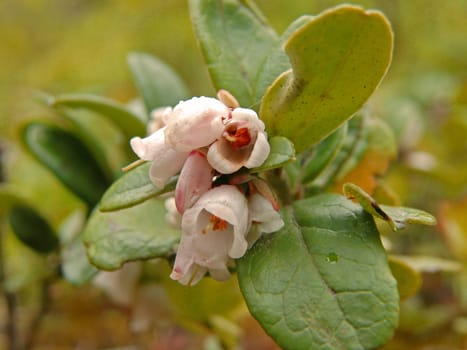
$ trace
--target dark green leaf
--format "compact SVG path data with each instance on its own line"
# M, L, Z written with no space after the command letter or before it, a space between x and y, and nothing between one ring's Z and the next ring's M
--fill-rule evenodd
M261 118L265 121L268 131L271 135L282 135L288 137L295 145L298 152L302 152L308 147L320 141L359 110L378 85L384 76L390 63L392 54L392 32L388 21L380 12L366 11L358 7L345 5L327 11L314 18L291 35L285 45L285 49L291 61L292 69L284 73L273 83L264 96L260 111Z
M271 147L269 156L262 165L256 168L251 169L251 172L255 173L269 170L283 166L290 161L294 159L295 153L294 147L292 143L285 137L275 136L269 140L270 146Z
M29 151L45 166L54 173L61 182L92 208L98 202L108 185L108 181L106 175L101 169L99 165L91 153L79 139L71 133L55 126L50 125L38 122L29 122L22 131L23 142Z
M157 107L172 106L180 101L190 96L187 88L176 72L170 67L162 61L151 55L144 53L133 52L129 54L127 59L135 84L143 99L148 113Z
M123 105L114 100L98 96L86 94L65 94L56 97L50 101L50 106L57 108L65 107L74 108L81 108L90 110L96 112L112 121L128 139L134 136L145 136L146 132L146 121L142 121L138 115L133 113Z
M285 225L281 230L262 239L238 262L238 274L241 288L250 311L277 343L285 349L374 349L388 341L392 335L397 324L399 300L396 283L390 271L386 255L381 243L377 229L371 216L364 212L361 207L338 195L325 194L300 201L282 211Z
M162 189L158 189L151 181L149 177L149 169L152 163L148 162L128 172L111 185L102 198L99 208L102 212L119 210L139 204L149 199L170 191L175 190L176 181L170 182L167 186Z
M51 253L58 245L58 240L54 231L44 217L39 214L36 210L28 206L14 206L9 213L9 220L12 230L21 242L32 249L40 253Z
M87 224L83 234L84 242L87 248L87 254L92 264L101 269L110 270L117 269L124 263L132 260L165 257L174 252L174 246L179 240L181 232L169 226L165 218L166 211L163 200L152 199L137 206L117 211L108 212L94 211Z

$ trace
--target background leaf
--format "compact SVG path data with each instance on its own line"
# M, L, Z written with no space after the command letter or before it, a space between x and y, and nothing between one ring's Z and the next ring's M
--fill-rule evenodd
M136 86L138 90L143 98L146 108L148 114L157 107L172 106L176 104L181 100L187 99L190 95L188 90L184 83L175 71L169 66L157 58L149 54L136 52L132 52L127 56L128 64L130 69Z
M109 183L105 173L101 170L100 166L85 145L73 134L58 127L38 122L31 122L26 125L22 131L22 135L23 141L28 150L45 166L56 175L59 180L74 193L91 207L97 203L107 187Z
M324 12L311 20L294 33L285 44L285 49L292 64L292 70L283 73L270 87L263 98L260 113L271 135L282 135L291 139L299 152L318 142L358 111L376 88L388 69L392 54L392 32L388 21L381 13L372 11L365 12L362 8L347 5L338 7Z
M160 257L166 257L174 252L174 245L179 241L180 231L171 227L166 221L165 216L166 212L163 201L158 199L152 199L137 206L117 211L108 212L94 211L89 220L84 230L83 237L89 259L98 268L106 270L113 270L118 268L127 261Z
M99 96L94 95L73 93L74 94L65 94L57 96L48 103L55 108L67 107L72 108L81 108L90 110L96 112L112 121L128 139L134 136L140 136L142 137L146 135L146 121L140 119L139 115L132 112L123 105L114 100Z
M250 311L283 349L373 349L385 343L392 335L397 323L399 298L395 281L391 274L385 252L381 244L378 232L372 218L357 205L341 196L325 194L297 202L283 210L284 228L258 242L238 263L238 272L240 285Z
M21 206L15 206L11 208L8 217L12 230L20 241L30 248L37 252L46 254L52 252L58 245L58 239L53 229L42 215L33 208L28 206L23 205Z

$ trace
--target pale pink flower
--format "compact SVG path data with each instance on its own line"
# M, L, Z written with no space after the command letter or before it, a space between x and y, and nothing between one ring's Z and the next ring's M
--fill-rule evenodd
M220 136L224 128L224 120L229 117L230 109L216 98L203 97L195 97L189 100L180 102L174 108L169 118L167 118L167 126L165 130L166 142L173 148L178 151L189 151L199 148L208 146Z
M184 164L177 182L175 193L175 201L178 212L183 213L186 209L191 207L200 197L212 187L212 182L214 170L207 161L206 154L197 150L191 152Z
M246 198L235 186L223 185L214 188L205 193L192 207L184 212L182 219L182 229L183 233L171 277L183 284L194 285L209 271L212 277L218 280L226 280L230 275L226 266L230 258L239 258L245 254L248 244L245 237L248 229L248 206Z
M266 159L270 152L270 148L265 131L264 124L253 110L242 108L235 108L231 114L231 118L226 121L224 129L217 141L210 146L208 152L207 157L212 167L222 174L231 174L243 167L252 168L260 166Z
M183 152L177 151L172 148L165 142L165 127L156 131L156 132L145 138L135 137L130 140L131 147L138 157L144 160L153 162L150 169L150 178L157 188L163 188L171 177L179 172L188 156L189 152Z
M250 248L263 233L269 233L276 232L284 226L284 223L278 211L274 209L273 204L266 198L259 193L255 193L249 197L248 202L249 216L249 220L251 223L250 231L247 237L249 246Z
M162 128L166 125L168 119L171 114L172 110L172 107L160 107L151 111L150 116L150 120L147 126L147 130L148 134L151 134Z

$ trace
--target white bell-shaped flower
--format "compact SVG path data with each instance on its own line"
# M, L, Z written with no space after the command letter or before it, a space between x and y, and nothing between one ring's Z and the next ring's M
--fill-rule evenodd
M185 211L182 218L182 236L171 277L183 284L193 285L200 280L208 270L212 277L219 280L224 280L230 276L227 267L227 263L230 258L239 258L245 254L248 244L245 237L248 229L248 206L246 198L235 186L227 185L222 185L208 191L197 201L193 207Z
M207 156L208 160L212 167L222 174L231 174L243 167L252 168L259 166L265 161L269 154L270 148L265 131L264 123L259 118L254 110L242 108L237 108L232 111L230 119L226 121L224 129L220 137L209 148Z
M167 142L171 147L178 151L190 151L199 148L208 146L220 136L224 128L224 121L228 117L231 110L225 105L217 99L202 96L200 97L195 97L189 100L179 102L174 108L169 118L167 118L167 126L165 130L165 134Z
M171 177L179 172L188 156L189 152L183 152L177 151L170 147L165 141L165 127L156 131L156 132L145 138L135 137L130 140L131 147L138 157L144 160L153 162L150 169L150 178L157 188L163 188Z

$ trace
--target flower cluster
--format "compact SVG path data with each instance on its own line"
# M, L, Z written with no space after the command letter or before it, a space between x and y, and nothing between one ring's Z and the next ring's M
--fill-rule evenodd
M270 150L264 124L253 110L240 107L234 98L224 90L218 94L218 99L205 97L195 97L189 100L180 102L173 108L165 108L154 111L150 135L145 138L134 137L131 141L131 147L142 160L151 161L150 177L155 186L163 188L173 176L179 174L173 201L167 204L167 208L173 208L168 214L168 220L173 224L177 215L181 218L182 235L171 277L183 284L192 285L198 282L208 271L212 277L218 280L226 280L230 275L228 268L230 260L241 257L261 234L277 231L284 225L278 212L278 208L270 190L260 178L249 175L244 169L259 167L268 157Z

